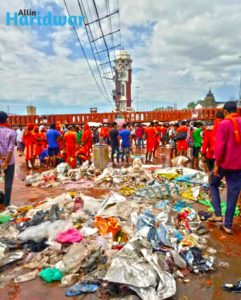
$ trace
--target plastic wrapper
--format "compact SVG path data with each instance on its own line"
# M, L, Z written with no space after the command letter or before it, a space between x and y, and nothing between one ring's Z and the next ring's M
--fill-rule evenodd
M80 279L80 275L78 274L72 274L64 276L61 280L61 287L68 287L74 284Z
M138 231L142 229L142 228L148 226L146 227L151 227L155 226L155 216L150 212L146 210L147 211L145 211L141 214L139 216L137 222L137 229Z
M185 165L188 161L188 158L184 156L177 156L176 158L172 159L172 166L175 167L181 167Z
M126 201L126 197L122 196L119 194L115 192L111 192L106 199L106 201L105 199L101 205L100 209L97 214L97 215L101 215L103 211L109 207L109 206L113 206L115 204L119 203L124 202Z
M15 251L17 252L12 252L5 255L0 261L0 267L1 267L8 264L12 263L19 260L23 258L24 254L24 252L22 251Z
M14 282L16 283L20 283L28 281L30 281L36 278L38 274L38 271L36 270L34 271L20 275L15 278Z
M107 218L103 218L99 216L97 216L95 217L94 226L97 228L100 235L105 235L109 233L111 233L114 241L123 242L125 242L129 239L128 238L124 231L123 233L122 227L119 222L115 218L111 217Z
M58 174L62 174L67 173L69 169L70 169L72 168L68 165L70 164L64 163L60 163L56 168L56 170Z
M77 243L82 241L83 237L83 234L82 236L81 232L74 228L58 233L56 237L56 241L60 243L66 244L73 243Z
M150 244L143 237L139 236L129 241L116 255L113 259L110 267L104 279L109 281L127 285L137 293L141 299L148 300L165 299L172 296L176 293L176 284L174 279L170 273L161 271L158 265L158 258L156 254L152 254L152 250Z
M90 253L90 252L84 245L80 244L73 244L68 248L68 252L64 255L62 262L63 262L63 270L64 274L72 274L77 272L80 268L83 261Z

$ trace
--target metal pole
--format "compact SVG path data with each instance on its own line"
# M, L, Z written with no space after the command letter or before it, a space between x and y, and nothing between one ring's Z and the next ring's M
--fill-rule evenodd
M138 86L136 86L136 99L137 97L136 104L136 109L138 112L138 104L139 96L138 91L140 87Z

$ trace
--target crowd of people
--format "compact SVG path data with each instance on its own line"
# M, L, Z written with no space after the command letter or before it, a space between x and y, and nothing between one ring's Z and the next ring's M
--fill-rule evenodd
M180 156L187 157L192 168L199 170L200 161L206 166L210 175L210 191L215 214L209 221L216 222L222 221L219 190L222 178L226 178L228 194L227 199L227 209L223 229L228 233L232 233L232 224L235 208L241 188L241 119L237 112L236 102L229 102L225 103L223 111L218 111L215 120L205 124L197 121L184 121L165 123L154 121L149 124L134 124L128 123L118 124L114 122L110 125L106 124L99 127L91 127L87 124L81 125L63 124L51 124L49 128L43 125L39 126L28 124L26 128L10 129L7 123L7 114L0 111L0 152L1 168L5 173L5 193L3 205L8 206L10 202L11 191L14 174L14 147L16 143L19 156L25 155L26 168L54 168L59 163L65 161L73 168L87 161L91 162L91 152L94 144L103 143L109 145L111 153L111 162L115 166L122 164L129 164L130 154L145 154L145 163L158 163L157 151L160 145L170 149L170 159Z

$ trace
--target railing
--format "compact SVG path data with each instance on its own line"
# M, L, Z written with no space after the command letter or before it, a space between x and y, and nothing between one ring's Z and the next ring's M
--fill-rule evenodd
M131 122L135 123L142 122L148 122L156 120L161 122L165 122L185 120L213 120L218 109L214 108L206 108L208 109L190 110L186 109L180 110L168 110L136 112L123 112L122 116L126 122ZM38 116L40 115L32 116L23 115L13 116L9 116L9 123L14 126L15 125L27 125L28 123L32 123L37 125L44 124L48 125L52 123L58 123L62 124L66 123L71 124L82 124L90 122L109 123L113 122L116 118L117 114L112 112L110 113L102 113L80 114L64 114L54 115ZM241 114L241 108L239 108L239 114Z

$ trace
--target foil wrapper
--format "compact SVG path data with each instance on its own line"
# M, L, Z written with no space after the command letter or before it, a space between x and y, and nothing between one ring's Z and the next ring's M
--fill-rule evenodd
M128 285L130 289L136 292L141 299L146 300L166 299L172 296L176 293L176 283L173 277L170 273L161 270L158 264L158 257L156 253L153 254L151 246L145 238L141 236L136 236L128 242L123 249L118 252L114 258L108 271L104 279L105 280L112 282Z

